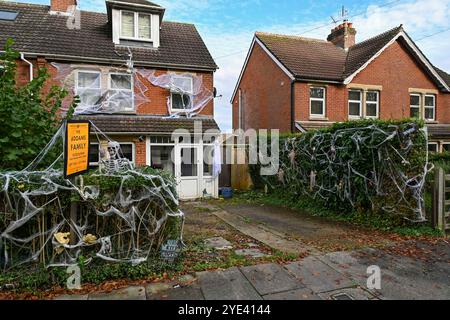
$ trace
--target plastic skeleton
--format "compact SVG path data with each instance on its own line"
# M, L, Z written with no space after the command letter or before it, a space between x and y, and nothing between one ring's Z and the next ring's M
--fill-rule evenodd
M120 144L115 141L109 141L107 149L109 154L109 158L101 161L103 168L107 174L113 174L117 172L122 171L132 170L133 166L131 162L126 158L120 157Z

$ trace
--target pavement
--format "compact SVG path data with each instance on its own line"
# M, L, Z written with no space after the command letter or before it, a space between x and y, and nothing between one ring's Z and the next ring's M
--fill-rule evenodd
M450 299L450 244L444 239L432 244L428 242L415 241L398 244L388 244L375 249L366 247L353 250L330 252L323 252L306 245L304 239L313 239L327 236L329 242L345 241L351 237L352 230L342 226L331 225L317 218L306 216L299 217L298 213L275 207L236 206L223 209L213 208L214 214L238 230L274 248L287 252L305 252L309 255L301 260L284 264L267 263L241 267L233 267L225 270L207 271L185 275L173 281L153 283L143 286L133 286L106 293L98 292L85 295L62 295L55 299L108 300L305 300L371 300L398 299L402 300L429 299ZM402 250L389 250L399 245L407 254L412 248L426 254L425 258L415 255L401 254ZM378 269L380 271L379 286L372 286L378 283L374 277ZM212 242L216 242L220 239L212 238ZM302 235L297 239L295 235Z
M450 299L450 252L448 243L442 242L440 246L439 257L431 261L424 261L388 253L370 248L352 251L336 252L320 255L311 255L301 260L282 265L270 263L241 267L234 267L224 270L199 272L191 275L186 275L174 281L154 283L143 286L128 287L107 293L95 293L87 295L65 295L55 298L61 300L73 299L90 300L223 300L370 300L398 299L402 300L429 299ZM368 268L373 265L380 267L380 288L367 288L368 272Z

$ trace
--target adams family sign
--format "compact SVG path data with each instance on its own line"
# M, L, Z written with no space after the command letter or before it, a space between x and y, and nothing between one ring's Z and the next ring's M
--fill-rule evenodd
M87 171L89 166L89 156L90 134L90 121L66 121L66 130L64 148L64 178L70 178Z

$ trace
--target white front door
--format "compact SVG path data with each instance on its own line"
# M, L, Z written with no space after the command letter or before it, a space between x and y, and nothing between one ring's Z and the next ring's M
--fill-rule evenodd
M202 163L201 159L202 159L201 149L199 145L177 145L175 148L175 169L179 195L181 199L194 199L202 196Z

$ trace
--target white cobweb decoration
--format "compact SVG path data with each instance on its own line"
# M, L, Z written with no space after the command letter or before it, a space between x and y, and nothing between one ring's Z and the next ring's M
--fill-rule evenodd
M62 140L65 135L65 128L63 124L41 153L28 167L21 171L0 173L0 268L7 269L29 263L40 263L45 266L67 266L76 263L81 255L113 262L142 263L155 256L162 243L170 236L181 244L184 215L180 210L174 180L168 174L148 168L135 168L132 164L125 161L120 149L116 149L118 162L127 163L116 170L107 169L104 165L114 160L108 157L100 160L100 169L87 175L81 175L72 180L63 178L62 161ZM92 124L99 145L114 146L115 142L111 140Z

